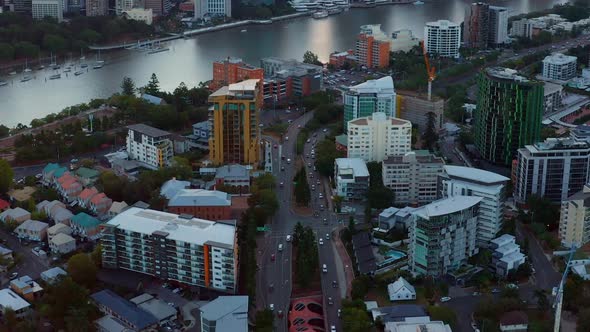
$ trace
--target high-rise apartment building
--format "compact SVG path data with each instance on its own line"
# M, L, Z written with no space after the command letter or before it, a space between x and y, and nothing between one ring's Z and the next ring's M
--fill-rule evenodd
M510 36L515 37L517 37L532 38L534 30L534 22L529 19L525 18L521 18L523 19L513 21L512 24L510 32Z
M575 77L577 69L577 57L565 55L560 53L554 53L554 54L546 56L542 62L543 64L543 68L542 75L546 78L554 80L567 81Z
M145 9L152 9L153 16L162 16L168 14L168 13L172 7L172 3L171 0L143 0Z
M360 29L360 33L357 37L355 51L355 55L359 64L367 67L368 68L386 68L389 64L391 39L380 29L380 24L374 25L363 25Z
M576 246L578 248L590 242L590 185L586 184L582 190L561 202L559 233L559 237L563 246L568 247Z
M476 238L479 209L479 204L482 198L473 196L455 196L433 202L414 211L409 234L410 239L409 248L409 263L410 271L415 274L440 277L456 270L466 263L468 258L478 253L476 245Z
M543 142L539 142L519 149L515 169L514 197L517 204L525 204L530 196L534 194L548 199L554 202L562 201L582 190L584 185L589 182L590 152L590 144L583 141L576 141L570 138L549 138Z
M124 11L128 11L134 8L135 0L115 0L115 9L116 15L122 15Z
M231 0L194 0L194 19L202 19L205 17L231 17L231 11L232 7L231 4Z
M419 45L420 39L414 36L412 30L408 29L398 30L393 32L391 36L391 43L390 48L391 52L397 52L401 51L408 52L412 50L415 47Z
M228 58L213 63L213 79L209 86L210 89L214 90L227 85L237 83L249 79L255 79L264 80L264 73L263 69L252 66L244 62L239 58L228 57Z
M480 154L483 159L497 164L510 165L515 156L518 149L526 145L538 141L540 135L541 119L543 111L543 83L531 80L519 75L515 70L505 68L491 67L483 70L478 77L478 85L477 106L474 112L474 122L475 144Z
M208 288L229 293L235 293L237 289L238 269L238 251L235 220L229 221L212 221L154 210L132 207L119 214L102 226L102 263L104 268L131 270L165 280L172 280L188 285Z
M463 41L465 47L474 48L481 48L494 47L503 44L507 41L508 35L507 29L508 25L508 8L491 6L487 3L477 2L471 4L466 10L463 29Z
M434 95L429 100L426 95L422 95L414 92L406 91L397 91L396 108L397 108L396 113L398 118L409 120L413 125L417 126L419 131L422 133L427 129L429 118L429 113L433 113L435 130L440 131L444 122L443 120L443 116L445 105L445 100Z
M378 112L366 117L362 117L348 122L347 148L347 154L348 158L360 158L368 162L375 161L380 162L388 156L395 155L404 155L411 151L411 147L412 125L409 121L387 116L385 113Z
M461 28L459 24L445 20L440 20L435 22L428 22L424 29L424 43L427 53L437 56L458 58L460 55L459 50L461 43Z
M209 141L210 160L216 165L231 164L258 164L260 158L259 153L260 140L259 131L259 111L261 104L260 95L261 83L260 79L250 79L225 86L216 91L209 96L209 101L212 105L209 114L209 119L212 124L212 131Z
M62 0L32 0L32 17L35 19L43 19L46 17L50 17L55 18L60 23L63 19L63 5Z
M426 150L418 150L399 156L390 156L383 160L382 165L382 178L384 186L394 191L396 204L408 204L421 205L429 203L437 199L437 195L438 176L444 172L444 163L443 159L432 154Z
M150 168L157 168L169 166L172 160L173 154L173 143L171 139L171 134L165 131L142 124L128 125L127 148L127 152L130 159L140 161Z
M347 132L348 122L351 120L372 115L373 113L380 112L385 113L387 116L394 117L396 108L396 94L394 88L393 80L391 76L386 76L376 80L370 80L355 86L350 87L344 93L344 128Z
M108 14L108 0L86 0L86 16L103 16Z
M510 179L495 173L480 169L458 166L446 165L444 173L440 175L440 179L441 197L466 196L482 197L480 204L479 217L477 228L477 245L486 249L490 241L496 237L502 228L504 215L504 206L506 195L505 189Z

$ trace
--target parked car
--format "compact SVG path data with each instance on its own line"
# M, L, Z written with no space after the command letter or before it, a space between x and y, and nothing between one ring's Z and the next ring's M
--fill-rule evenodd
M440 302L447 302L451 300L451 297L445 296L446 297L441 297L440 300Z

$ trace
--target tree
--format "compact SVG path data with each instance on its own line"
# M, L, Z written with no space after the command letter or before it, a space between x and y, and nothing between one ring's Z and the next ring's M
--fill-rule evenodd
M325 139L317 143L316 150L316 156L315 165L319 173L324 176L328 177L332 177L334 174L334 163L336 158L340 158L344 154L336 149L335 142L329 139Z
M304 288L308 286L316 272L319 264L319 261L317 243L312 227L306 226L301 229L296 229L296 231L300 231L300 234L297 234L297 241L293 244L297 247L295 262L296 270L295 279L300 286Z
M351 295L352 299L354 299L363 300L366 295L368 292L371 281L369 277L365 275L361 275L353 280L352 285L351 291Z
M11 167L7 161L3 159L0 159L0 194L4 194L7 193L11 186L13 181L14 173Z
M125 95L129 96L133 96L135 92L136 88L135 89L135 84L132 79L128 77L124 77L121 86L122 94Z
M355 234L356 233L356 229L354 217L352 216L350 216L348 224L348 229L351 234Z
M423 140L425 145L429 150L433 150L433 148L438 139L438 135L436 132L436 116L433 112L429 112L426 114L427 118L427 123L425 131L423 136Z
M256 313L256 326L255 331L258 332L273 332L274 314L271 310L267 309L264 309L266 310L258 311Z
M10 60L14 59L15 51L15 50L13 46L7 43L0 43L0 59L5 60Z
M305 52L303 58L303 62L305 63L317 65L322 65L322 64L319 60L318 56L309 50Z
M294 179L295 184L294 191L296 202L299 205L304 206L308 206L311 199L311 194L308 183L307 178L306 172L304 167L301 167L297 173Z
M332 200L335 207L337 213L341 213L342 203L343 201L343 197L338 195L335 195Z
M455 312L451 308L444 306L429 306L428 311L430 315L432 320L441 321L445 322L453 327L456 325L457 319Z
M6 307L8 308L5 308L3 313L4 331L14 331L18 321L16 314L10 307Z
M577 323L576 332L585 332L590 331L590 308L584 308L579 312L578 317Z
M155 95L159 93L160 91L159 81L155 73L152 73L150 80L144 90L144 92L151 95Z
M392 190L388 188L383 185L382 176L382 167L381 163L375 162L368 162L367 166L370 176L370 181L369 188L367 196L368 200L368 208L381 209L387 208L393 205L394 201L394 194Z
M80 253L73 256L68 260L67 267L68 273L72 278L76 282L80 284L89 288L93 287L96 280L96 275L98 271L97 267L88 254L84 253Z
M62 322L71 308L83 308L88 306L89 297L89 293L87 289L74 282L70 276L62 277L61 278L45 287L45 294L43 297L43 303L41 311L44 315L48 316L52 321Z
M100 243L97 245L96 246L91 254L91 258L96 267L99 268L102 266L102 244Z
M58 35L50 34L48 34L44 36L43 41L43 45L44 47L52 52L56 53L61 51L65 49L67 45L66 40L62 37Z
M70 307L67 312L67 316L63 317L66 324L66 330L70 332L84 332L92 330L89 316L89 312L88 307L84 307L80 308Z
M545 290L543 289L538 289L534 291L534 296L537 300L537 303L541 311L545 312L549 310L550 304Z
M363 332L370 331L372 327L371 319L368 314L365 304L361 301L358 300L354 301L346 300L342 300L342 312L341 316L342 320L343 331L348 332Z
M0 124L0 138L3 138L8 136L10 132L10 129L6 126ZM0 48L1 50L1 45Z

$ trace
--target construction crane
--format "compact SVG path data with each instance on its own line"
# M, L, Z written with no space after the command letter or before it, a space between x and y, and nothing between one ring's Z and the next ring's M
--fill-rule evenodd
M555 313L554 332L560 332L561 310L562 312L563 294L564 288L569 271L571 266L571 262L574 254L576 250L576 246L572 246L566 266L566 267L561 280L559 286L554 288L555 303Z
M429 102L431 100L432 88L432 82L436 77L436 71L435 67L430 65L429 57L425 47L424 41L420 42L422 49L425 63L428 77L428 98Z

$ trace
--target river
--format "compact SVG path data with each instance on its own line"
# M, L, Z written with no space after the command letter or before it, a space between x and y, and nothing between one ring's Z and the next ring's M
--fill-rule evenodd
M32 119L43 117L49 113L61 111L65 107L98 98L107 97L120 90L120 84L124 76L131 77L138 86L145 85L153 72L157 74L162 89L171 91L183 81L189 88L212 78L212 62L230 56L239 57L254 65L258 65L260 58L271 56L301 59L307 49L317 53L322 61L327 61L330 53L337 50L341 51L354 47L355 38L360 26L364 24L381 24L384 31L388 34L396 30L410 28L418 38L423 38L423 27L426 22L445 19L460 23L463 19L465 8L472 0L432 0L423 5L390 5L367 9L352 9L344 13L319 20L307 17L266 25L248 26L246 32L240 32L243 28L220 31L170 42L170 51L150 55L137 51L119 51L101 55L106 64L101 70L90 69L79 76L63 73L61 79L49 80L52 70L35 71L31 73L34 78L27 82L20 82L22 74L1 78L10 82L8 86L0 87L0 124L14 126L19 123L29 124ZM566 0L502 0L489 3L510 8L511 15L549 8L555 4L566 3ZM96 55L88 53L86 62L93 62Z

